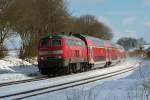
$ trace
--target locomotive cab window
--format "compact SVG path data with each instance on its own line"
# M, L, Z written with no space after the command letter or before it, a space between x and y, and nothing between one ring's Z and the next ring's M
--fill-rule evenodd
M42 41L41 39L40 46L43 47L47 47L51 44L50 43L49 39L43 39Z
M53 39L52 42L52 46L60 46L61 44L61 40L55 39Z

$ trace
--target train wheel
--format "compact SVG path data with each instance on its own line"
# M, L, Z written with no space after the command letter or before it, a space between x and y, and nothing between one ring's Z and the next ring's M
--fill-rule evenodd
M68 72L68 67L64 67L64 74L67 74Z
M89 66L88 65L87 63L82 63L81 66L81 70L82 72L87 71Z
M72 64L70 64L66 67L65 67L64 71L65 69L65 74L70 74L71 72L71 68Z
M107 68L109 66L109 62L106 62L105 66L104 64L104 68Z
M88 70L92 69L94 66L94 64L89 64Z
M72 64L72 71L73 73L77 73L77 65L76 64Z
M81 72L84 72L85 70L85 64L83 63L81 63Z
M73 64L70 64L69 69L69 74L73 73Z
M81 72L82 70L82 64L80 63L76 63L76 68L77 72Z
M46 75L47 73L45 69L43 68L40 69L41 74Z

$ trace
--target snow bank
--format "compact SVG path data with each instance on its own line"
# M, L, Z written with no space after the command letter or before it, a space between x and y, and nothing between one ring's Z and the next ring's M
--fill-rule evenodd
M11 81L23 79L30 78L30 76L34 76L38 74L39 74L39 73L35 59L34 62L35 64L30 63L24 60L19 59L19 58L14 57L10 57L8 56L0 60L0 83L8 81Z
M13 65L9 62L2 60L0 60L0 74L5 73L10 71L13 72L15 71L9 67Z
M23 66L21 65L25 66L32 65L32 64L26 61L22 60L18 58L12 57L6 56L8 57L3 58L2 61L5 61L9 63L13 66Z

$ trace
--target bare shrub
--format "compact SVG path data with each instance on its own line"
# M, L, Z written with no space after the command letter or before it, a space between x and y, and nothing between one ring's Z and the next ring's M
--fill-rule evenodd
M127 100L149 100L150 98L150 81L144 81L144 82L140 84L136 84L136 86L131 89L127 94Z
M0 47L0 58L4 58L7 54L8 52L6 48L5 47L4 48L2 44Z

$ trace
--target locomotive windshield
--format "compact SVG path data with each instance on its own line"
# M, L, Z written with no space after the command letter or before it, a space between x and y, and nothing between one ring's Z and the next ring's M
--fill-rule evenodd
M53 39L52 42L52 46L60 46L61 44L61 40L55 39Z
M48 47L50 44L50 42L48 38L44 39L42 39L40 45L41 43L41 47Z
M52 39L44 38L46 39L42 39L40 43L40 46L43 47L56 46L60 46L61 44L61 40L57 39Z

